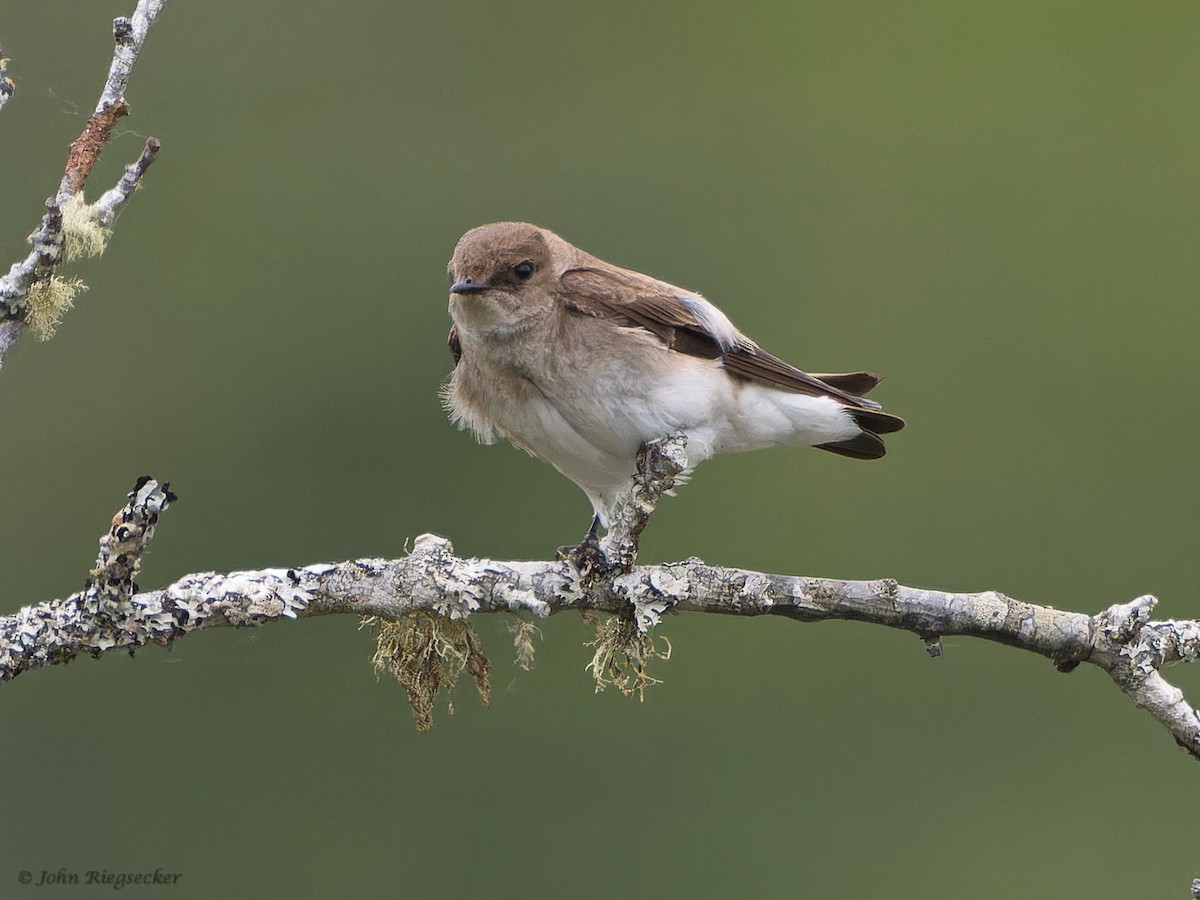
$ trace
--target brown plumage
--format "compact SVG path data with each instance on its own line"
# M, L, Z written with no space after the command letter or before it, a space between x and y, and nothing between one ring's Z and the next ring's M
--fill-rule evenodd
M871 459L885 455L881 435L900 430L905 423L865 396L882 377L870 372L810 375L760 348L700 295L593 257L549 231L523 223L500 223L475 229L462 237L450 265L452 330L449 341L457 365L446 392L450 410L486 440L498 434L548 460L583 487L602 516L608 505L609 483L620 467L608 455L631 459L638 443L679 427L689 433L689 456L800 441L850 458ZM592 478L585 469L589 448L596 448L608 475ZM776 414L793 417L795 431L780 431L772 423ZM563 420L547 431L548 416ZM561 428L575 435L564 445ZM813 398L788 402L785 395ZM718 381L713 366L730 381Z
M615 318L630 326L638 326L658 336L671 350L703 358L721 359L725 369L737 377L812 396L828 396L846 405L865 433L850 440L816 445L820 448L854 458L869 459L884 456L885 448L878 435L900 430L905 425L903 419L880 411L879 404L861 397L876 385L883 376L868 371L835 375L810 375L765 351L740 334L731 346L723 346L691 307L680 301L680 289L640 274L611 267L602 269L584 266L568 270L560 277L560 292L565 308L579 314Z

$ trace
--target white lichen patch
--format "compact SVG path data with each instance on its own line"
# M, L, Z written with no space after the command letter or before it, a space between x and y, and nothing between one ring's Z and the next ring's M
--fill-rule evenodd
M167 639L173 636L177 628L177 622L173 614L164 608L161 594L140 595L135 593L130 599L131 612L135 621L148 638L160 640Z
M224 575L206 573L176 582L166 590L166 597L178 612L187 614L182 628L188 631L219 615L234 625L256 624L283 617L295 619L314 598L313 592L303 587L288 569L274 569L234 572Z
M506 568L489 565L486 569L490 574L503 576L494 585L491 594L492 600L503 604L512 612L528 611L541 618L546 618L550 615L551 609L548 603L542 600L532 591L516 587L508 583L508 579L514 579L513 573Z
M161 513L169 504L171 497L164 486L160 486L158 482L152 479L148 479L133 492L131 499L134 507L142 507L143 515ZM147 532L145 540L148 540L152 532Z
M946 609L952 617L963 617L972 616L977 619L989 623L990 627L1001 628L1006 620L1010 610L1009 601L1004 595L994 591L988 591L973 595L949 595Z
M634 604L634 619L639 630L643 633L648 633L650 629L660 624L662 616L666 614L673 606L671 602L663 599L640 601Z
M1180 662L1193 662L1200 658L1200 622L1193 620L1167 620L1161 624L1175 637L1176 651Z
M184 582L180 582L170 587L167 592L167 596L171 600L177 611L184 613L182 627L186 630L191 630L202 626L210 616L210 605L211 600L202 589L198 590L189 590L188 586L194 582L191 578Z
M640 632L644 634L661 622L662 617L687 595L690 583L685 569L666 566L650 571L647 583L653 593L644 590L640 576L633 572L614 578L612 583L615 591L631 600L634 612L634 620Z
M480 600L487 594L483 582L489 579L491 573L487 565L480 561L463 561L458 565L434 568L429 572L441 595L430 607L439 614L453 620L466 618L471 613L480 610Z
M1132 666L1143 674L1148 674L1156 670L1161 663L1161 655L1156 649L1153 642L1143 635L1137 641L1131 641L1120 648L1120 654L1128 658Z
M465 560L454 557L449 540L425 533L416 539L410 557L416 575L408 585L413 607L429 609L441 616L453 620L461 620L482 609L485 601L498 602L515 611L528 610L543 617L549 614L549 606L530 591L511 585L517 578L511 569L485 559Z
M313 598L312 592L299 586L291 577L287 569L267 569L254 572L233 572L224 578L219 599L227 599L231 597L246 597L249 602L247 609L253 615L272 617L280 615L295 619Z
M586 591L585 580L582 573L573 565L569 564L561 567L564 575L560 582L562 586L555 589L555 593L569 601L580 599Z
M107 651L117 646L117 640L109 633L105 632L92 635L88 642L89 647L98 651L103 652Z
M651 572L649 579L651 586L660 593L679 598L685 594L689 585L689 579L684 571L669 566L665 566Z
M1153 608L1158 602L1156 598L1150 595L1145 595L1127 603L1114 605L1096 616L1097 626L1102 635L1115 644L1127 642L1148 620Z
M334 571L338 568L337 564L331 563L320 563L316 564L311 564L295 571L306 573L315 577L319 577ZM375 560L364 560L359 563L364 564L373 562L378 563L383 561Z
M739 592L739 599L751 601L753 605L765 611L769 610L774 606L774 602L770 595L771 580L760 573L750 573L745 577Z

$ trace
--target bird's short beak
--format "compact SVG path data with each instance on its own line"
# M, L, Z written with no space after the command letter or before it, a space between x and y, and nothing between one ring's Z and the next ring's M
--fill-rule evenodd
M478 294L489 290L490 286L485 282L475 282L468 278L457 282L450 287L450 293L455 294Z

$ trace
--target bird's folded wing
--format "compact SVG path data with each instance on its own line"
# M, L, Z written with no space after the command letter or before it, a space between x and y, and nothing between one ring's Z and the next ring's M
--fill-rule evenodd
M716 307L698 295L630 271L580 267L566 271L560 279L561 301L570 313L619 320L622 324L643 328L659 337L668 347L676 351L708 359L721 359L725 368L733 375L793 392L816 396L827 396L853 407L875 410L881 405L859 396L874 387L882 376L865 371L820 377L807 374L767 352L740 333Z

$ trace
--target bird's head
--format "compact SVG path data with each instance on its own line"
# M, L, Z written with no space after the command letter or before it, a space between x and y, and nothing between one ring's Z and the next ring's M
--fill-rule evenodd
M455 321L468 328L492 330L518 326L525 319L546 312L551 307L561 266L556 265L555 252L563 241L551 232L531 224L506 222L480 226L464 234L457 244L448 268L451 314Z

